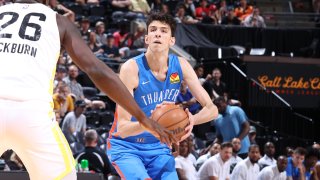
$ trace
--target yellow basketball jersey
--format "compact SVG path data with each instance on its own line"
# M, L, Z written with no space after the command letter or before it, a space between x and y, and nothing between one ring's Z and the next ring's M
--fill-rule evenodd
M20 101L31 100L39 100L52 101L52 91L55 69L60 50L60 40L58 27L56 21L56 13L48 7L42 4L25 4L15 3L0 7L0 93L0 99L7 99Z

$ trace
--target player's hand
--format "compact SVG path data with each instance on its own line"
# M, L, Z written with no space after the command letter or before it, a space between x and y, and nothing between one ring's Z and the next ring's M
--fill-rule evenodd
M172 132L166 129L161 126L155 121L151 119L147 118L146 118L140 122L140 123L144 129L152 134L159 139L161 143L163 143L167 144L170 148L172 143L176 143L177 141L177 139L173 136Z
M185 131L187 132L184 136L183 135L179 141L180 142L186 139L191 135L193 128L195 122L194 117L189 111L187 107L185 110L185 111L188 115L189 120L189 124L185 129Z

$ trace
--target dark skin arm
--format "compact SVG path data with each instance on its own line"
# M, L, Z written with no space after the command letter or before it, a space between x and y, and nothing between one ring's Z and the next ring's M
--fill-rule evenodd
M176 169L178 176L179 180L188 180L188 178L187 178L184 170L179 168Z
M144 129L154 134L158 134L159 138L162 143L170 144L176 141L171 133L171 132L163 128L157 123L147 117L139 107L132 96L117 75L107 66L101 61L96 58L96 57L85 43L82 38L78 30L75 25L71 23L68 19L58 14L57 15L57 22L59 29L61 45L63 46L71 57L74 63L89 76L96 86L98 88L106 94L110 98L121 106L134 116L135 116Z
M243 123L242 123L241 127L241 131L238 137L241 141L245 136L249 135L248 134L250 129L250 125L248 121L247 121Z

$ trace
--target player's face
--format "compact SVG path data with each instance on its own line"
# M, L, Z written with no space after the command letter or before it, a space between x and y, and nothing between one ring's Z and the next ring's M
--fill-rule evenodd
M168 51L170 47L174 45L175 41L175 38L171 36L171 30L170 26L159 21L154 21L149 25L147 34L145 37L145 42L148 46L148 50L149 49L153 52L164 52Z

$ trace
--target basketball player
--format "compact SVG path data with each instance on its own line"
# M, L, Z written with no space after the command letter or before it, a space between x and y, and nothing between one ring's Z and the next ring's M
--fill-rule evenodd
M1 86L0 91L0 155L9 148L14 150L22 160L26 167L32 180L76 179L75 164L69 147L60 129L55 121L53 110L52 93L55 68L58 59L61 46L65 48L75 63L85 72L89 75L96 85L112 99L118 103L139 120L144 128L160 138L162 142L171 143L174 139L169 131L165 130L152 120L148 119L115 73L95 57L82 39L78 30L69 20L62 16L57 14L46 6L34 0L20 0L12 4L0 7L0 82Z
M191 133L193 125L204 123L217 117L218 113L217 109L206 92L202 87L193 69L185 59L169 54L169 49L175 42L174 33L176 25L174 19L169 15L155 13L150 15L147 24L147 34L145 37L145 42L148 46L146 53L129 60L123 65L120 71L120 78L124 83L132 94L139 105L148 116L151 116L151 110L154 110L157 105L163 102L175 102L179 92L181 81L184 80L188 86L191 92L203 108L199 113L193 115L187 110L190 122L190 125L186 127L187 134L182 137L180 141L186 139ZM113 165L120 175L122 179L164 179L173 180L178 179L176 171L173 157L168 146L159 142L154 136L149 133L144 131L136 121L121 105L117 105L116 116L108 141L108 153Z

